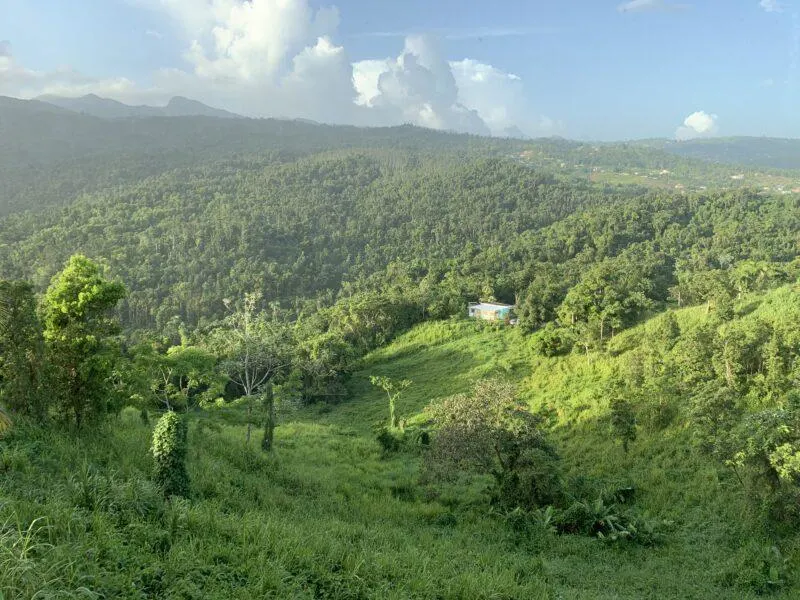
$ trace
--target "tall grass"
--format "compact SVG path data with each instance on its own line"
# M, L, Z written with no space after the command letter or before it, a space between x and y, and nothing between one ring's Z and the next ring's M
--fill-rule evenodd
M676 424L661 431L642 430L627 455L608 434L608 404L602 390L627 351L645 340L648 324L617 337L613 354L543 358L533 352L529 338L518 331L479 323L453 321L423 324L365 358L349 382L349 397L338 406L306 408L285 418L277 430L272 454L245 445L245 427L234 418L218 419L211 413L194 416L190 421L188 467L192 487L190 499L165 501L151 481L150 430L133 410L126 410L101 431L84 433L45 431L20 423L0 444L0 590L7 598L223 598L528 599L755 598L768 591L776 598L796 598L794 574L800 540L787 540L778 550L753 518L735 478L691 449L688 430ZM596 485L635 485L637 507L646 515L672 522L663 543L654 547L604 543L594 538L554 534L546 528L520 529L489 513L487 480L464 478L440 486L420 481L420 458L412 453L383 456L374 438L373 424L385 422L386 396L369 383L370 374L414 381L397 403L398 416L413 422L429 402L467 389L478 378L496 374L515 380L532 406L552 408L557 417L554 431L568 480ZM699 316L693 309L678 312L682 328ZM759 585L779 570L783 588Z

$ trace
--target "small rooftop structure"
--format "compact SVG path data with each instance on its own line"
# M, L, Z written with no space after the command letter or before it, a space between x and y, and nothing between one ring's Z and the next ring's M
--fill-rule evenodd
M468 308L468 316L471 318L493 321L507 321L514 325L517 319L512 319L511 312L514 306L500 303L481 302L479 303L469 303Z

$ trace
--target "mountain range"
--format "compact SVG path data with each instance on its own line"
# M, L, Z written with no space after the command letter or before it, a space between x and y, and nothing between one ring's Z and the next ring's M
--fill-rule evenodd
M94 94L89 94L78 98L51 95L38 96L36 100L73 112L105 119L152 117L174 117L201 116L223 118L242 118L241 116L231 112L211 107L195 100L179 96L173 97L164 107L144 105L133 106L110 99L100 97Z

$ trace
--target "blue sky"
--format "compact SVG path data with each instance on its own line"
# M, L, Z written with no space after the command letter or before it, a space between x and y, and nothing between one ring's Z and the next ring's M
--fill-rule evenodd
M624 5L603 0L522 1L444 0L337 0L331 3L314 0L255 0L246 8L231 0L0 0L0 65L0 94L29 97L44 93L75 95L92 92L134 103L160 103L178 93L255 116L302 116L319 120L373 125L409 122L440 128L500 134L514 127L530 135L563 135L570 138L595 139L720 135L800 136L800 0L714 0L700 1L635 0Z

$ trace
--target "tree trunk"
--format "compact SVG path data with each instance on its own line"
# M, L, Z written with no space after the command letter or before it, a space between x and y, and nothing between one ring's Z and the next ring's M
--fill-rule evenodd
M247 420L246 445L249 446L251 438L252 422L252 398L248 399Z
M275 416L273 390L271 384L267 384L264 401L266 410L264 431L264 435L261 446L263 451L267 452L271 451L273 447L275 423L276 419Z

